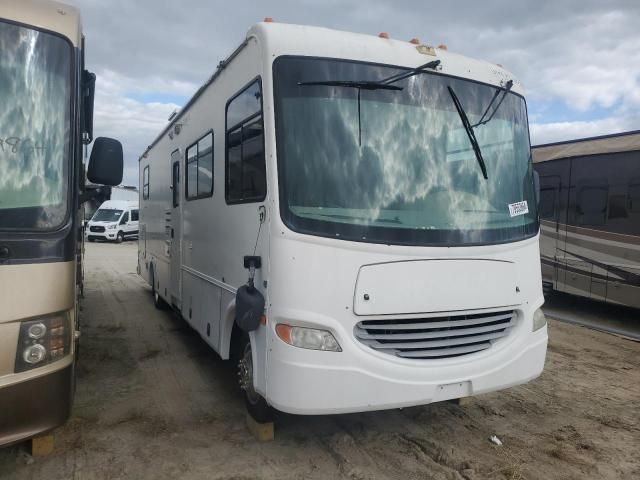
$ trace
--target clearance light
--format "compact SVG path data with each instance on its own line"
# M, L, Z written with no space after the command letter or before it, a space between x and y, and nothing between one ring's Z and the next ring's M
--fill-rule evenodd
M273 22L273 18L271 17L265 17L263 21L266 23L271 23Z
M413 38L408 42L415 45L419 45L420 44L420 40L419 39L414 37L415 38Z
M448 48L446 44L441 44L436 48L443 50L448 50Z
M533 326L532 331L536 331L544 327L547 323L547 321L542 309L538 309L534 312L533 319Z
M317 329L291 326L286 324L278 324L276 327L276 333L281 340L290 345L301 348L308 349L326 351L341 352L342 350L334 336L329 331Z
M386 32L380 32L378 35L379 38L388 39L389 39L389 34Z

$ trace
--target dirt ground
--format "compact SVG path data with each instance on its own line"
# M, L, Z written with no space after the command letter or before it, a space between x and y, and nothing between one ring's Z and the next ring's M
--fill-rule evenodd
M219 359L190 328L171 313L155 311L147 285L135 274L136 243L117 244L88 244L83 329L75 406L70 421L55 432L55 452L47 458L30 458L24 445L0 450L0 478L39 479L251 479L338 478L361 479L640 479L640 343L568 324L552 322L546 369L541 377L527 385L473 398L467 406L444 403L400 410L336 416L301 417L281 414L277 417L275 441L258 444L245 427L245 411L236 383L234 366ZM495 434L504 442L500 447L488 441Z

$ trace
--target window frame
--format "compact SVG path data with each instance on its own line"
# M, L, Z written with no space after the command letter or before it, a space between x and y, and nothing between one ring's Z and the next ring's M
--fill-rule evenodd
M215 170L214 171L215 161L214 149L215 143L215 137L213 129L209 129L194 142L190 144L185 148L184 161L184 180L185 200L190 201L212 197L214 192ZM211 182L211 187L209 191L202 194L198 194L194 196L189 196L189 192L188 169L189 163L195 163L189 161L188 153L191 148L195 146L196 150L196 172L198 172L198 166L200 158L200 154L198 146L199 142L209 135L211 135L211 153L212 157L211 166L212 177ZM196 175L196 192L198 187L198 180ZM173 162L172 164L172 177L173 175Z
M266 161L266 140L264 120L264 106L263 104L264 94L261 75L256 75L233 95L228 99L225 105L225 128L224 132L225 148L225 175L224 179L225 191L225 201L227 205L232 205L264 202L267 196L268 188ZM249 123L258 118L262 118L262 134L263 140L262 144L265 169L265 189L263 197L253 197L236 200L229 199L229 186L228 182L229 174L229 132L241 128L242 133L242 126ZM257 112L244 118L229 127L228 123L228 111L230 104L252 86L257 83L260 91L260 110Z
M143 169L142 190L142 194L143 200L148 200L150 196L150 166L148 163ZM145 171L146 173L146 184L145 181Z

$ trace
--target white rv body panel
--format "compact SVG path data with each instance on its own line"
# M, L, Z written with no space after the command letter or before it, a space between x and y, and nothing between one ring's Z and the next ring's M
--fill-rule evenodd
M266 297L266 323L250 334L253 353L254 388L274 407L287 412L302 414L339 413L401 407L456 398L504 388L536 378L543 370L547 340L546 326L533 330L533 314L543 303L537 235L517 242L472 246L415 246L357 242L298 233L286 226L280 213L273 89L273 62L283 55L355 60L413 68L434 59L442 60L442 73L500 86L512 76L500 67L447 52L397 41L312 27L261 23L250 29L245 42L187 104L140 158L141 230L139 241L139 271L223 359L229 358L234 319L236 289L247 282L248 274L242 263L245 255L261 256L263 266L256 271L255 285ZM411 321L459 315L473 317L499 315L510 311L511 330L508 336L496 340L489 349L468 355L418 361L382 353L354 338L359 322L392 319ZM261 80L267 189L265 201L228 205L225 200L225 174L226 102L257 78ZM185 199L186 150L211 130L213 134L213 196L190 200ZM340 353L297 348L283 342L274 331L278 323L330 331L341 347ZM180 159L179 206L172 206L172 160ZM512 90L521 95L522 87L515 79ZM149 184L149 199L144 199L145 177Z

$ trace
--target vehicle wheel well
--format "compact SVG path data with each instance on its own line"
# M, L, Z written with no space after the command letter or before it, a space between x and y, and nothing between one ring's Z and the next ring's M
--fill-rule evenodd
M235 361L239 360L243 353L241 350L243 345L242 341L245 334L234 321L231 334L229 353L229 358Z

